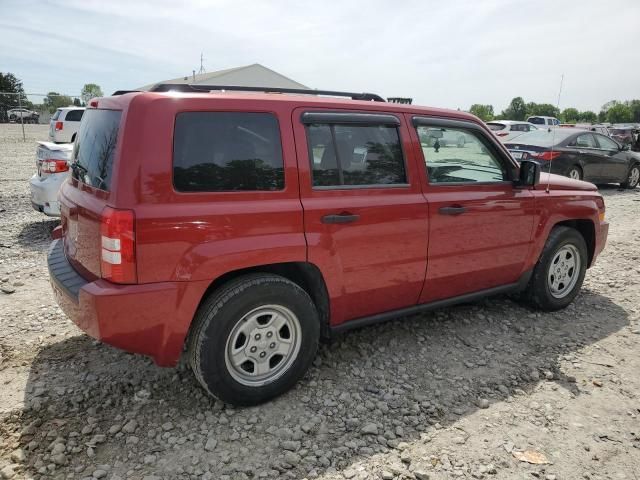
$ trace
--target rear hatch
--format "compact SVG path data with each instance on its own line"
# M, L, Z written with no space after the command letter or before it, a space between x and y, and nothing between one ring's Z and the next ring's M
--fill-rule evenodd
M101 227L102 215L109 199L112 180L115 170L116 156L122 111L102 109L87 109L82 120L73 149L71 161L71 179L63 185L60 193L62 233L66 256L79 273L91 281L101 276Z

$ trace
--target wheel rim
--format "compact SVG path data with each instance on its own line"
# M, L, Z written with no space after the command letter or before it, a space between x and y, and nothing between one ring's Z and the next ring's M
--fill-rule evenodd
M235 380L244 385L251 386L262 386L273 382L283 375L297 358L301 343L301 327L297 316L286 307L279 305L265 305L252 310L236 323L227 340L225 351L225 361L228 372Z
M555 253L550 264L547 277L548 281L548 285L551 295L555 298L562 298L568 295L574 288L579 278L581 267L581 258L578 249L573 245L569 244L562 247Z
M640 169L637 167L633 167L629 175L628 182L630 186L636 186L640 179Z
M569 174L569 178L577 180L580 180L580 172L579 170L574 168L575 169L570 170Z

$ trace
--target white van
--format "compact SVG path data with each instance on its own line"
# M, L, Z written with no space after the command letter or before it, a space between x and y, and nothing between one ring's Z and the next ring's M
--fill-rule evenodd
M58 108L52 116L50 120L49 139L55 143L70 143L74 142L76 134L79 128L81 120L85 110L85 107L72 107Z

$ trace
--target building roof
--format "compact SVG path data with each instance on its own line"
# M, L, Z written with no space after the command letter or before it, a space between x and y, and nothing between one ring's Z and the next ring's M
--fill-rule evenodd
M227 85L257 87L272 87L287 88L308 89L309 87L295 81L258 63L254 64L222 70L193 75L188 75L173 79L161 81L137 88L137 90L149 91L154 85L160 83L178 84L223 85Z

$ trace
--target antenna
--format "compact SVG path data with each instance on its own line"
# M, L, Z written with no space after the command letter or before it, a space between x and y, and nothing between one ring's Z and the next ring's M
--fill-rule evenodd
M559 108L561 96L564 77L564 72L561 77L560 85L557 102L557 109L559 112ZM549 162L548 176L548 180L546 189L546 193L550 193L550 180L552 160L550 159ZM555 134L558 127L557 125L554 125L553 133L552 135L551 156L550 158L553 158L553 149L555 145Z
M201 52L200 64L200 68L198 72L198 74L206 73L204 68L203 63L204 58L203 57L203 53Z

